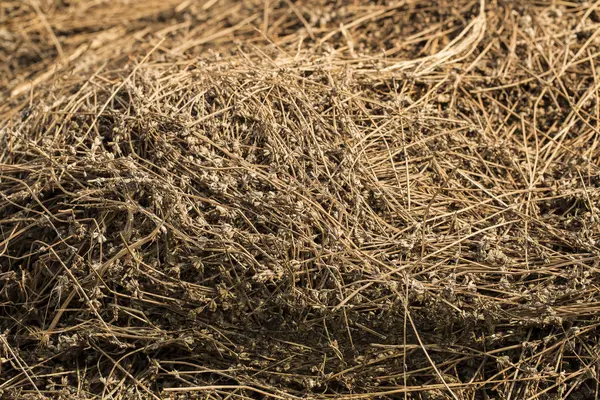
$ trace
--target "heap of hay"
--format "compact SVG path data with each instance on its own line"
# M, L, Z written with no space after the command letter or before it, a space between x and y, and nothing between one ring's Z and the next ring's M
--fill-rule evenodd
M0 127L0 398L129 399L139 398L276 399L322 398L361 399L590 399L599 397L600 355L600 190L599 101L600 12L596 4L543 1L381 1L363 2L291 1L117 1L21 2L9 0L0 4Z

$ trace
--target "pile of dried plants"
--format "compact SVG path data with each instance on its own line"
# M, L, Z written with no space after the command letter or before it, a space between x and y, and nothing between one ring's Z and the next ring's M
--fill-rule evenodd
M592 399L600 396L600 78L600 2L505 0L414 0L376 1L212 0L82 1L5 0L0 7L0 398L128 399L193 398L220 399Z

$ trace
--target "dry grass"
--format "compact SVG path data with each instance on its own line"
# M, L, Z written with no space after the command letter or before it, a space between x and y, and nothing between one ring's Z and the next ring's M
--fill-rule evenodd
M504 0L328 2L324 0L86 1L7 0L0 4L0 398L47 398L82 399L187 398L220 399L591 399L600 397L600 170L600 79L600 4L588 2Z

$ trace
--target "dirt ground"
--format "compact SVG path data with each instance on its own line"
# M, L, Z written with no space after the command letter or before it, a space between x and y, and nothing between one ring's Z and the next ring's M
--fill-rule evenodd
M277 0L5 0L0 3L0 399L379 399L583 400L600 398L600 2L549 0L397 0L393 1Z

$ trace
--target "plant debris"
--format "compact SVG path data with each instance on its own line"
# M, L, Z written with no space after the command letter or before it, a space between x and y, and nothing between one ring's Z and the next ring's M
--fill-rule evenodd
M325 399L588 399L600 397L600 91L598 76L600 12L592 2L427 0L350 2L273 0L143 1L7 1L0 3L0 397L8 399L312 398Z

